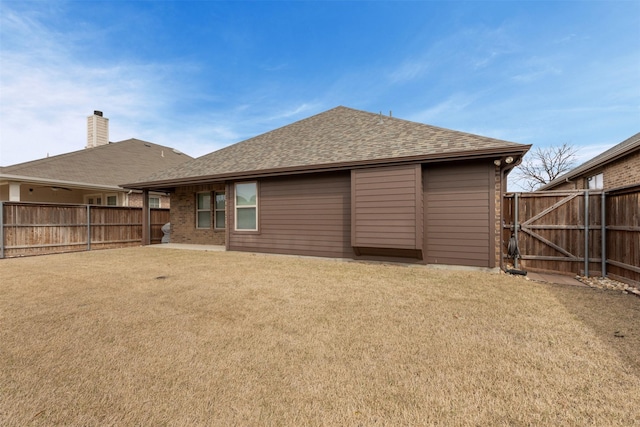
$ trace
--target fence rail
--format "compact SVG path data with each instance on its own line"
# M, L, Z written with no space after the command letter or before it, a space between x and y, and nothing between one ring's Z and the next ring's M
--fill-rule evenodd
M130 207L58 204L22 202L0 202L0 258L46 254L134 246L142 244L143 208ZM169 209L150 209L151 243L160 243L163 235L161 227L169 221Z
M513 237L517 240L520 254L518 261L523 269L528 270L592 276L605 276L640 287L640 184L614 190L600 191L579 190L571 191L547 191L528 193L509 193L504 195L503 212L503 240L505 244Z

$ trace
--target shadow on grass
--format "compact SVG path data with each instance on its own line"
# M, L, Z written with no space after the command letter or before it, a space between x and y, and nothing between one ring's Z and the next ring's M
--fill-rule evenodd
M549 287L550 292L564 305L569 312L595 332L599 339L615 351L636 375L640 375L640 298L631 294L624 294L618 291L560 285L544 285Z

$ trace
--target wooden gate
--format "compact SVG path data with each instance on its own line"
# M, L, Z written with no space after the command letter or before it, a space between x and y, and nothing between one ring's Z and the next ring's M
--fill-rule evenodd
M504 196L503 211L503 227L504 255L507 259L507 244L512 237L517 239L520 255L518 268L526 270L588 276L607 276L636 285L640 285L640 185L628 188L608 191L579 190L569 191L550 191L527 193L509 193Z

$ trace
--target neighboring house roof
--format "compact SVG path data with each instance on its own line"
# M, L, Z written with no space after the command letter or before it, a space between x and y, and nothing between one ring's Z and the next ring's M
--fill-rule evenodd
M575 168L563 175L538 188L537 191L549 190L569 180L573 179L603 166L631 153L636 150L640 149L640 132L616 145L597 156Z
M220 179L262 174L285 173L352 167L357 165L387 163L395 161L460 158L466 156L472 157L509 152L524 154L531 146L446 129L339 106L333 109L227 147L170 169L158 172L135 184L123 185L132 188L159 188L170 183L180 184L202 182L206 179Z
M193 158L172 148L136 139L129 139L123 141L77 151L0 168L0 179L64 184L71 186L93 186L118 188L120 183L135 180L161 170L174 167Z

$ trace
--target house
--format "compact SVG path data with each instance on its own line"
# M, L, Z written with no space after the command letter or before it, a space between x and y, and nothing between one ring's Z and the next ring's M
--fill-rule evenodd
M136 190L169 192L171 196L171 242L225 245L228 250L359 259L382 259L431 264L448 264L495 268L501 263L501 206L508 173L528 150L529 146L431 126L341 106L241 142L153 175L141 182L122 185Z
M93 115L88 117L87 145L85 149L64 154L4 167L0 167L0 201L21 201L129 206L142 207L142 192L126 190L117 184L126 181L132 181L155 172L176 166L193 158L172 148L135 139L130 139L113 143L108 141L108 120L100 111L95 111ZM169 207L169 197L163 192L155 192L150 195L150 203L152 207Z
M640 184L640 132L629 138L565 174L540 187L537 191L556 190L591 189L598 190L607 190L636 184Z

